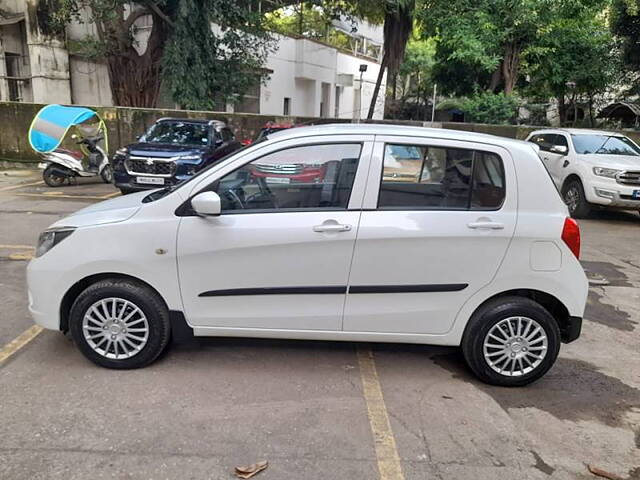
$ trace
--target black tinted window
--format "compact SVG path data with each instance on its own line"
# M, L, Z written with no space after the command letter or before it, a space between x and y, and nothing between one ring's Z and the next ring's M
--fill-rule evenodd
M382 178L378 202L378 207L395 209L414 208L453 210L460 209L497 209L502 203L505 195L504 172L501 158L494 154L463 149L390 144L386 146Z
M223 128L221 131L222 140L225 142L231 141L234 140L234 136L229 128Z
M324 144L288 148L262 157L238 169L219 180L214 186L215 190L221 198L223 212L305 209L346 209L357 168L361 148L361 144Z
M471 210L497 209L502 205L505 196L504 173L502 161L499 156L492 153L476 151L474 157L473 188L472 187L471 206Z

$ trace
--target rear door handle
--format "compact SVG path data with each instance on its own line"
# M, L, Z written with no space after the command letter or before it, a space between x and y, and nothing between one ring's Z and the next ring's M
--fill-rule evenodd
M343 232L351 230L351 225L344 224L330 223L325 224L317 225L313 227L313 231L318 233L329 232Z
M473 229L481 229L500 230L504 229L504 224L502 223L486 221L480 221L478 222L472 222L467 224L468 228Z

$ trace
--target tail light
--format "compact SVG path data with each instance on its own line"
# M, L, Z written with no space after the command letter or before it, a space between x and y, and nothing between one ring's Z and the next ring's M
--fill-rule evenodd
M573 219L568 216L565 220L561 237L562 239L576 257L579 259L580 251L580 229L578 223Z

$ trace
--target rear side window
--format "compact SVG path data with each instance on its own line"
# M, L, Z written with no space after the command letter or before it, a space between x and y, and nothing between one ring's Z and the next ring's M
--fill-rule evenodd
M564 136L555 134L542 134L533 136L529 141L538 145L541 151L549 152L554 145L562 145L568 147L566 139Z
M378 201L378 208L383 209L484 210L495 210L501 206L505 196L504 170L501 158L493 153L462 149L424 146L386 144L383 171Z

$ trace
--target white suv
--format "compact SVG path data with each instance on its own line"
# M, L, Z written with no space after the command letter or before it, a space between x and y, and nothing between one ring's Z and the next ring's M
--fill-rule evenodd
M96 204L54 224L41 235L35 257L28 266L29 308L38 325L71 333L81 351L93 362L109 368L135 368L149 364L164 350L171 336L223 336L416 343L461 346L468 365L485 382L502 385L524 385L542 376L554 364L561 343L578 338L589 285L578 261L580 233L530 143L491 136L435 129L374 125L329 125L281 131L228 157L177 187L138 193Z
M532 132L526 139L540 147L540 156L568 206L571 215L576 218L588 217L593 205L625 209L640 210L640 147L627 137L618 133L581 129L551 129Z

